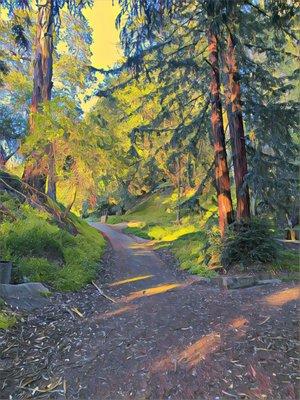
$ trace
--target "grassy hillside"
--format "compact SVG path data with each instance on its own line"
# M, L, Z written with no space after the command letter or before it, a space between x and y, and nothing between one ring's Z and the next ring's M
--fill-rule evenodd
M71 213L66 212L65 208L45 197L30 196L16 177L6 176L8 185L2 185L0 192L0 259L13 261L13 279L15 283L31 281L45 282L56 290L67 291L78 290L93 279L98 268L100 259L106 243L99 232Z
M220 254L221 245L218 232L217 223L217 209L216 205L202 199L201 207L202 213L197 213L189 212L187 216L183 217L180 224L176 223L176 216L177 194L170 190L161 190L150 196L124 215L120 216L111 216L108 221L109 223L128 222L128 227L124 231L147 239L153 239L157 248L168 247L178 259L181 268L195 274L207 277L215 276L221 267ZM284 271L298 271L298 256L295 252L282 249L278 243L278 255L276 260L269 264L263 267L271 272Z

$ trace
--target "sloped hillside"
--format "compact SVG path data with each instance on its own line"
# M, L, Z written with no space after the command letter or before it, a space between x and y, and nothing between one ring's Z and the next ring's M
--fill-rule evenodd
M54 202L44 195L23 184L18 178L1 171L0 176L0 259L13 261L13 279L14 283L33 281L45 282L56 290L69 291L78 290L93 279L99 267L99 262L105 246L105 242L102 236L93 228L59 204Z

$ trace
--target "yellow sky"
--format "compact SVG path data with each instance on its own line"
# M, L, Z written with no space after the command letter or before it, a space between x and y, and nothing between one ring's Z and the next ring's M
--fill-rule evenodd
M119 46L119 33L115 27L115 20L119 10L118 1L114 0L114 5L112 5L112 0L94 0L94 6L90 9L86 9L84 13L93 31L93 39L92 50L93 54L92 61L92 66L105 68L110 67L122 57L122 52Z

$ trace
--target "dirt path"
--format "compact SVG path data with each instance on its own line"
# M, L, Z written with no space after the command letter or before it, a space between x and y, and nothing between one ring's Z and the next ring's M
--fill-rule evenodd
M58 399L108 400L129 399L143 400L174 399L182 400L197 399L260 399L281 400L296 399L296 387L298 368L297 341L298 323L296 301L300 291L292 284L271 285L232 291L221 291L206 285L194 284L192 280L165 263L148 245L146 241L123 234L120 226L95 225L110 241L112 248L107 254L104 263L106 283L102 287L105 293L115 299L115 303L103 298L91 284L82 292L74 294L56 294L52 300L52 305L32 315L25 316L22 324L11 332L2 334L1 345L4 352L0 364L2 399L25 399L35 398ZM75 310L83 314L82 318Z

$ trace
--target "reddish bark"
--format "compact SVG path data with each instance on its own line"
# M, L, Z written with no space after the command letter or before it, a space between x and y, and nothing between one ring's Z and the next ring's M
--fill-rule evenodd
M227 108L233 158L234 174L236 188L237 206L237 220L250 219L250 204L249 189L245 182L245 177L247 173L247 164L245 140L243 121L241 97L241 90L238 78L238 67L236 57L235 46L233 38L229 33L227 42L226 63L228 77L227 82Z
M22 180L40 192L45 193L46 185L46 179L47 177L45 172L47 168L45 164L39 155L35 153L33 153L30 160L26 163L23 174Z
M218 38L212 31L208 31L209 59L211 66L211 82L210 86L211 98L211 113L212 133L215 156L215 176L218 200L219 224L221 236L224 236L226 226L233 221L233 211L230 187L229 169L228 168L223 121L222 116L222 107L220 95L220 81L219 66L218 43Z

